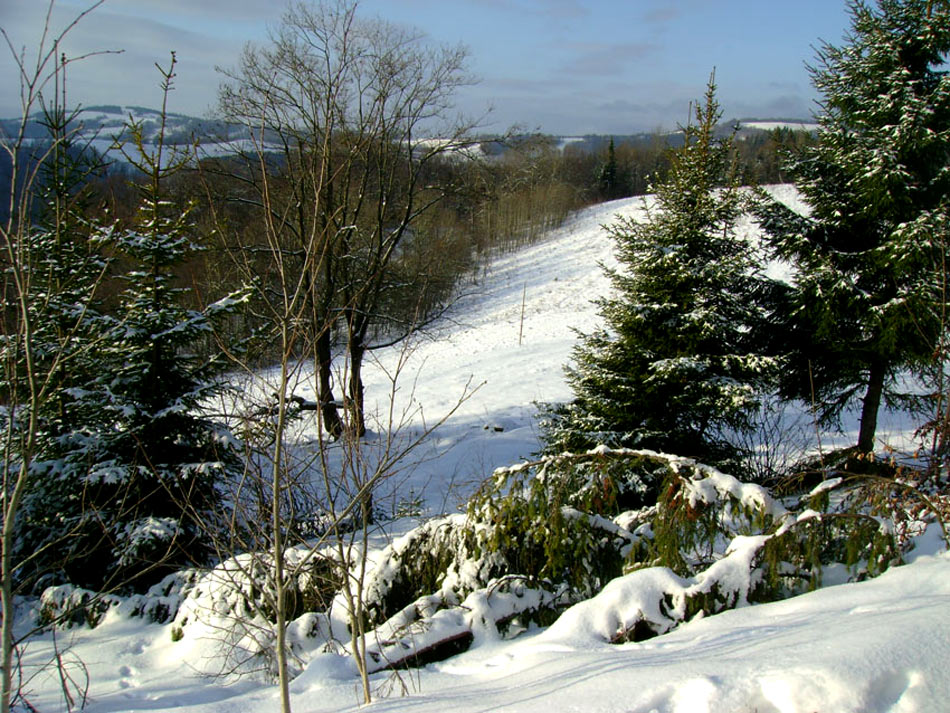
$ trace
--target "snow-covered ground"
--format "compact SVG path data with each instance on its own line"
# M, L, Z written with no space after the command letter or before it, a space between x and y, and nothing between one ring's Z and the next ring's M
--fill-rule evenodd
M602 227L622 215L643 219L653 197L610 201L579 212L543 241L515 253L497 257L488 269L460 286L464 295L440 324L413 343L368 357L376 362L365 373L368 412L375 397L378 419L387 423L392 376L401 362L395 409L397 415L419 409L429 423L459 406L451 418L412 456L420 465L394 481L393 501L409 493L424 494L430 513L452 511L491 470L529 458L539 447L536 419L537 403L566 401L573 397L563 374L577 339L576 329L587 333L599 325L595 300L611 289L600 265L616 266L612 243ZM906 416L884 411L878 420L879 443L911 451ZM806 414L791 410L785 417L797 450L816 449L813 426ZM766 187L775 198L798 211L806 210L798 193L791 184ZM836 437L823 433L821 447L853 444L857 439L857 418L845 423L845 432ZM755 225L748 219L739 224L740 231L755 236ZM301 384L296 393L314 400L312 385ZM787 278L788 271L778 264L769 271L773 277ZM417 412L405 434L409 439L421 423ZM468 386L478 390L460 405Z
M666 635L638 644L610 645L592 639L581 623L588 615L573 614L547 630L530 631L512 641L479 641L466 653L418 671L375 675L379 699L371 708L380 711L624 711L630 713L797 713L945 711L950 707L950 617L950 561L932 527L912 555L912 562L869 582L839 585L783 602L744 608L689 623ZM421 495L430 513L454 509L476 482L496 468L529 457L538 446L533 402L569 399L563 373L578 330L591 330L597 323L595 299L609 288L597 263L612 264L612 245L600 227L618 214L633 215L643 210L640 198L607 203L581 212L545 240L518 253L502 256L462 287L465 294L432 333L414 342L408 354L395 349L378 355L365 374L368 399L389 393L389 376L404 362L397 384L395 413L410 413L405 429L408 438L452 408L470 384L479 386L412 457L419 462L392 481L392 501ZM202 672L221 644L211 636L173 642L170 628L112 614L96 629L59 632L55 641L77 682L89 678L87 710L93 713L128 711L232 712L262 713L278 709L277 689L258 681L210 678ZM354 666L339 656L317 656L291 686L295 712L357 710L359 698ZM65 710L58 697L59 684L48 664L55 652L50 635L31 641L24 654L25 674L40 672L23 686L31 703L43 711ZM901 419L883 423L882 438L901 438ZM791 205L798 199L786 186L772 191ZM593 606L609 608L610 590ZM295 393L311 398L305 383Z
M670 633L642 643L617 645L594 642L579 628L528 632L512 642L486 642L455 658L415 671L375 676L381 697L370 710L470 713L509 711L548 713L564 711L646 713L941 713L950 702L950 675L945 664L950 651L950 556L940 550L935 536L919 548L915 561L867 582L830 587L783 602L738 609L687 624ZM182 713L269 713L279 707L275 688L248 680L231 682L198 674L201 658L214 654L215 641L172 643L168 627L112 617L94 631L76 630L59 634L59 646L78 681L88 672L90 684L87 712L98 713L133 711L174 711ZM355 668L335 656L319 657L291 684L294 711L301 713L358 710ZM29 699L41 712L58 710L53 693L59 686L49 673L28 683ZM53 651L48 637L29 646L24 660L28 667L47 663ZM404 685L410 696L400 696Z

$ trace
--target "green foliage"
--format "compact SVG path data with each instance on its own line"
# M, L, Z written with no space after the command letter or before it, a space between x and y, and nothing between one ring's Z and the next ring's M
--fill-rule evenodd
M525 586L549 593L549 605L535 611L533 617L545 617L571 603L592 595L611 579L621 574L634 537L609 519L643 500L644 484L653 482L669 471L667 460L644 453L630 453L627 458L596 454L555 458L496 471L470 500L467 515L429 521L405 536L383 560L367 589L366 606L373 624L381 623L419 598L439 591L443 605L458 605L467 594L513 575Z
M947 273L950 178L950 83L945 64L950 48L950 11L946 4L920 0L882 0L875 9L865 2L851 3L852 32L843 46L822 45L812 79L823 98L816 143L797 152L787 169L812 209L809 218L795 216L776 204L763 210L763 222L779 255L795 263L799 272L786 328L789 363L783 390L788 396L817 400L824 423L836 424L841 413L859 397L863 403L858 447L865 452L873 450L877 413L883 398L896 405L901 397L894 378L902 370L919 367L930 359L942 332Z
M138 186L141 207L128 228L109 230L111 252L120 252L126 271L115 279L123 286L106 316L96 311L96 299L108 262L88 248L97 236L71 208L72 182L83 180L72 164L52 165L52 179L45 184L55 189L46 200L52 228L41 233L50 245L50 264L43 283L48 295L36 303L48 312L40 334L31 335L31 348L51 354L62 373L47 366L41 447L32 466L34 481L24 500L24 522L17 534L21 586L67 582L103 592L117 587L144 586L184 563L203 563L209 553L200 541L200 530L213 524L218 501L217 480L240 466L227 434L201 410L219 388L220 363L197 356L195 344L212 330L214 319L228 312L237 296L199 311L181 307L182 288L176 287L174 270L193 248L189 208L179 209L164 195L163 180L185 166L186 156L166 153L160 137L154 154L145 149L140 126L133 126L139 167L148 179ZM167 93L173 75L171 68L165 76Z
M613 136L609 141L606 160L601 169L598 182L599 197L603 200L612 200L620 197L620 177Z
M734 142L734 146L737 154L736 159L743 183L750 185L760 185L790 182L786 165L789 155L802 151L807 146L814 144L815 140L813 133L807 130L780 127L771 130L751 133Z
M543 423L544 454L586 450L597 445L652 448L720 464L728 463L735 452L722 433L748 429L761 391L775 365L772 359L760 356L759 336L767 320L771 284L758 273L749 244L736 234L736 223L747 206L732 164L731 141L715 139L714 130L720 114L711 82L704 103L696 107L695 122L685 127L685 145L672 154L670 171L656 189L657 203L644 224L624 218L606 228L616 244L622 271L608 271L616 296L599 301L606 328L584 336L575 349L567 374L576 398L571 404L549 410Z
M393 545L369 578L370 625L416 625L445 608L458 612L514 586L537 594L512 603L518 613L513 619L501 614L495 624L499 632L518 632L508 624L549 623L568 606L597 595L613 578L659 567L670 572L659 580L672 582L659 607L663 621L647 621L640 612L614 640L640 640L663 632L701 612L709 615L746 603L780 599L818 587L824 579L837 582L877 575L900 558L900 548L884 511L872 510L865 490L839 480L828 480L789 510L763 486L746 483L692 460L640 450L600 448L581 454L561 454L497 470L470 501L468 513L425 523ZM617 496L630 482L657 481L655 506L625 511ZM880 487L893 490L895 483L889 480Z
M768 530L774 519L764 500L752 503L744 501L740 494L728 491L717 492L710 502L697 498L690 479L679 473L672 473L666 479L658 502L656 515L652 522L652 536L645 560L631 562L630 567L635 569L652 563L668 567L681 576L689 576L713 564L721 554L722 543L736 536L748 536Z

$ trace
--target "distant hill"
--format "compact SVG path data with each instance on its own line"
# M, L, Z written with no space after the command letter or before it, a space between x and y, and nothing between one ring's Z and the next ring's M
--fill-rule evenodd
M122 162L122 157L116 146L131 141L128 123L134 122L142 127L145 146L154 145L157 139L160 123L160 112L150 108L135 106L100 105L83 108L76 119L75 127L77 142L88 145L112 160ZM205 119L169 112L166 116L165 144L186 147L198 141L201 156L213 156L233 154L250 144L250 132L242 125L211 119ZM41 112L36 112L29 118L25 135L29 144L45 141L48 137ZM8 138L16 135L21 119L0 119L0 137Z
M553 137L560 150L571 146L571 150L595 153L605 151L611 137L616 144L627 144L635 146L648 146L661 139L671 146L682 145L683 133L679 130L661 133L655 132L642 132L630 134L563 136ZM717 129L717 134L724 136L730 134L734 127L738 126L737 134L740 139L769 132L779 128L794 131L814 132L817 128L817 124L810 120L781 118L775 119L753 119L730 119L721 123Z
M150 108L128 105L97 105L83 108L76 120L77 144L90 146L112 163L112 170L122 172L129 168L122 154L116 147L131 140L128 125L130 121L141 126L146 147L156 144L161 112ZM660 142L673 147L682 145L683 135L681 131L664 132L643 132L621 135L527 135L500 140L498 136L487 135L479 138L478 142L457 154L466 159L478 157L489 159L502 155L520 142L541 140L553 148L586 154L603 154L612 138L617 145L626 144L651 148ZM169 112L166 117L165 144L186 148L197 142L199 157L212 157L232 155L255 148L249 129L244 125L216 119L207 119ZM718 130L725 136L738 124L740 139L753 137L778 128L813 132L817 125L805 120L784 118L774 119L731 119L722 123ZM26 128L24 152L27 157L42 147L48 136L41 112L31 116ZM8 195L11 166L8 153L0 152L0 195ZM20 119L0 119L0 141L14 137L19 129ZM6 203L0 201L0 219L4 219ZM265 145L277 146L273 139L265 134ZM438 141L438 136L420 142Z
M99 105L83 108L78 117L78 135L98 151L114 160L122 160L115 148L116 144L129 141L131 137L127 125L130 120L142 125L146 145L154 144L159 126L160 111L139 106ZM205 119L174 113L167 113L165 143L170 145L187 146L197 141L202 156L216 156L232 154L249 147L250 133L246 126L215 119ZM678 145L682 140L682 131L672 131L660 135L655 132L643 132L620 135L593 134L573 136L545 136L559 150L569 146L574 150L595 153L605 150L611 137L617 144L648 145L654 143L661 137L669 145ZM730 132L737 123L740 127L739 136L781 128L814 132L816 123L799 119L732 119L721 124L720 132ZM32 116L27 128L27 136L30 141L42 141L48 136L40 113ZM494 137L485 137L481 152L489 156L504 153L505 145L493 141ZM10 137L16 134L20 119L0 119L0 136Z

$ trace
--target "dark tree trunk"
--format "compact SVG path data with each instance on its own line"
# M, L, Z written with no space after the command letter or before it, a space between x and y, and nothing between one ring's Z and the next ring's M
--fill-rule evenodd
M881 403L886 372L884 365L878 359L871 362L866 393L863 401L857 447L861 452L868 453L873 452L879 408Z
M362 380L362 365L366 350L359 338L351 338L348 347L350 361L349 368L348 394L346 399L347 427L349 436L359 439L366 435L364 411L364 388ZM360 501L360 510L364 526L375 522L373 507L373 489L369 488L362 495ZM363 483L361 478L357 484L361 487Z
M356 437L364 437L366 432L364 412L364 388L362 380L362 364L366 349L361 344L354 341L349 345L350 365L350 372L348 388L348 408L350 421L349 425L352 432Z
M341 437L343 430L342 423L332 391L332 356L329 330L323 330L316 340L316 350L318 385L317 397L322 415L323 425L328 434L335 439Z

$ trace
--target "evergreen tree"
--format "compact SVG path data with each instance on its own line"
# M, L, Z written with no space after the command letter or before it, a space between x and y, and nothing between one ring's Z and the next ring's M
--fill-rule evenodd
M54 77L57 85L53 103L43 106L43 122L49 137L36 157L36 181L19 206L21 220L31 222L17 248L16 259L7 266L7 288L16 288L6 295L11 315L22 309L18 325L4 324L4 337L0 342L0 358L5 366L0 383L0 426L20 459L29 460L28 477L21 508L22 522L11 548L12 561L17 562L17 582L22 587L42 586L43 577L60 569L69 547L75 521L65 514L83 508L83 491L65 471L64 460L73 448L73 435L84 427L78 395L84 392L103 366L96 356L113 324L102 308L102 287L112 261L106 256L114 244L111 227L95 217L89 194L89 180L102 170L101 158L85 144L75 142L77 112L67 112L62 105L63 68ZM34 419L32 443L27 448L24 429Z
M731 140L716 140L713 132L720 114L711 77L704 103L695 108L695 120L685 127L685 145L673 151L667 178L655 187L656 205L644 223L622 218L607 228L615 242L622 271L607 270L616 294L599 302L607 328L582 337L574 352L568 376L576 401L549 414L544 436L546 452L581 451L602 443L612 446L645 447L723 464L733 452L723 435L728 430L746 428L771 361L757 355L753 339L763 314L758 305L765 295L766 283L756 272L748 243L736 234L735 226L746 205L733 168Z
M823 97L817 142L795 155L789 170L812 210L808 218L796 216L776 204L763 209L763 222L778 253L795 264L799 271L789 319L789 367L783 389L787 396L816 400L826 423L839 423L842 410L862 399L858 448L865 453L873 450L878 412L883 399L898 400L895 377L903 370L924 364L930 357L941 333L947 261L947 233L950 203L950 83L944 64L950 47L950 8L930 0L879 0L876 9L863 1L851 2L851 31L844 46L822 45L811 77Z
M182 307L182 288L176 287L174 269L195 249L189 205L183 211L166 198L165 179L183 168L191 157L164 146L164 102L155 150L144 145L142 125L129 127L135 151L125 155L146 178L134 187L141 195L139 208L129 227L115 232L115 245L131 268L117 279L124 284L95 353L96 373L69 391L70 427L58 434L56 455L26 509L23 545L47 545L65 531L71 536L46 557L34 559L37 570L60 580L95 589L148 585L176 566L204 561L209 553L201 543L218 507L217 482L239 466L238 457L221 427L203 413L209 398L221 389L219 357L203 358L196 353L195 344L211 330L216 316L231 310L231 297L200 311ZM163 72L166 101L173 76L174 58L170 70Z
M118 235L118 246L137 266L122 277L126 286L120 295L112 351L105 356L112 369L97 380L87 404L90 421L98 425L95 451L82 454L92 464L88 478L108 492L118 485L122 498L98 504L113 509L109 518L114 559L105 575L126 582L159 561L166 567L203 560L201 521L207 526L217 503L216 482L239 464L225 431L202 412L210 397L221 391L222 354L206 358L197 353L196 344L210 332L217 317L232 310L233 296L199 311L182 307L184 288L176 287L175 268L198 247L193 241L192 204L182 209L167 199L164 182L192 159L188 152L171 151L164 143L165 108L175 66L174 53L169 70L162 70L165 92L155 149L150 152L143 144L143 127L135 123L129 128L137 156L126 156L147 178L137 187L142 198L131 228Z
M90 182L104 173L104 161L88 143L76 144L79 110L69 111L57 104L43 107L43 124L50 138L49 148L38 167L37 201L32 207L37 215L37 229L31 233L31 250L34 254L38 280L31 304L35 310L33 335L34 353L41 357L40 368L47 376L50 399L46 416L47 425L55 434L67 431L75 425L71 411L72 391L83 386L98 370L93 353L97 341L108 331L110 321L104 313L101 285L108 275L111 262L106 253L114 247L111 226L96 216L100 206L93 205ZM64 349L70 358L58 360L52 367L50 356Z
M600 195L603 200L611 200L619 197L619 186L618 167L613 136L609 140L606 163L601 168L598 182Z

